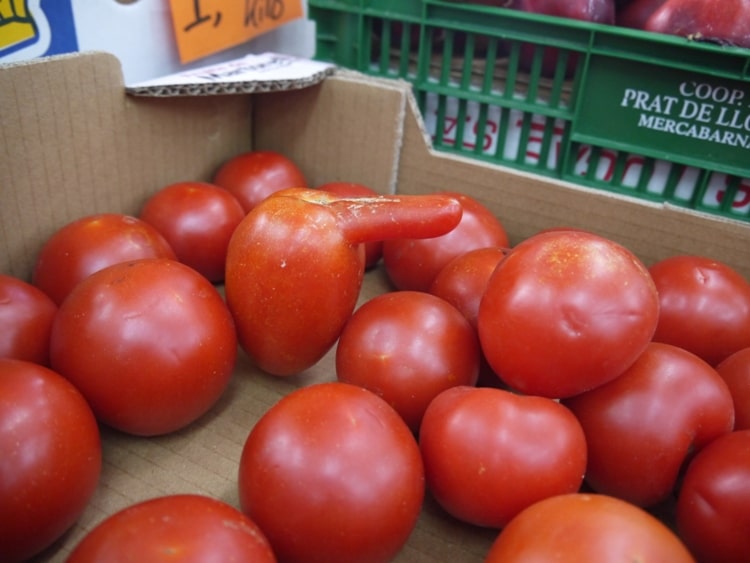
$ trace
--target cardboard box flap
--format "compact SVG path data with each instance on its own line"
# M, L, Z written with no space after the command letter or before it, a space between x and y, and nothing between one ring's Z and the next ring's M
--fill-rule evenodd
M404 126L404 139L399 168L398 190L409 193L426 193L438 190L462 191L471 194L487 206L499 217L510 234L514 244L540 230L563 225L588 229L613 239L635 252L647 265L671 255L689 253L701 254L730 264L750 280L750 224L673 206L643 200L545 178L468 158L434 150L415 99L411 94Z
M381 193L395 193L403 139L403 127L406 103L412 89L407 82L378 79L343 70L339 70L321 84L310 89L257 96L254 102L254 132L253 143L254 147L276 150L287 154L300 165L312 186L333 181L355 182L364 184Z

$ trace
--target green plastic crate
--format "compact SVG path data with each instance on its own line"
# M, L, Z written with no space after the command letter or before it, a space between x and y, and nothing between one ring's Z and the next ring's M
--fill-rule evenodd
M309 16L317 22L317 58L373 75L406 79L412 84L435 148L588 186L685 207L750 222L750 50L677 37L490 7L439 0L309 0Z

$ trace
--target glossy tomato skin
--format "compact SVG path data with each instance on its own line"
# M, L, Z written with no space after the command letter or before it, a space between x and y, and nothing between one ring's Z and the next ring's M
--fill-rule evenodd
M732 395L735 409L735 430L750 430L750 346L734 353L721 362L716 368L718 373L727 384Z
M530 506L513 519L500 533L488 553L485 563L516 563L531 561L553 561L561 563L640 561L671 563L693 563L693 558L683 543L666 525L646 511L620 499L604 495L574 493L548 498Z
M44 244L37 259L32 275L32 283L46 293L59 305L73 288L87 276L105 267L120 262L148 258L176 258L174 252L162 235L151 225L135 217L114 213L104 213L83 217L67 224L53 233Z
M47 294L31 284L17 277L0 274L0 351L0 358L11 358L29 361L44 365L49 365L49 344L52 323L58 307Z
M458 519L478 526L502 528L519 512L532 504L550 496L575 492L581 486L586 466L586 445L583 431L574 416L558 402L548 398L518 395L505 390L486 387L454 387L443 392L431 402L423 417L419 438L428 488L443 508Z
M652 265L649 269L658 290L661 310L658 324L654 336L655 341L677 345L696 354L714 366L734 352L750 345L750 284L736 271L724 263L701 256L680 255L667 258Z
M416 440L398 414L384 401L368 390L344 383L332 382L307 386L291 392L270 408L252 428L243 447L238 476L240 502L243 511L265 532L279 560L334 563L383 562L392 560L406 542L417 521L424 495L424 471Z
M229 382L237 356L237 340L233 320L217 289L196 271L174 260L146 259L116 264L89 276L77 286L59 308L52 330L51 343L51 365L80 389L100 421L119 430L136 435L153 435L169 433L187 425L203 414L217 401Z
M339 381L359 385L372 391L388 402L402 417L413 432L417 433L424 412L431 400L443 390L458 385L475 385L479 370L479 345L475 331L459 311L447 301L428 293L412 291L394 291L373 298L357 309L344 327L338 342L336 353L336 373Z
M308 188L308 183L302 171L292 159L276 151L262 150L257 150L241 153L230 158L219 167L213 176L212 183L230 191L238 200L246 213L250 211L261 201L273 193L288 188Z
M679 492L676 511L677 530L700 563L741 563L746 561L750 552L750 456L750 430L732 432L719 437L697 453L688 466Z
M664 500L673 493L681 469L689 456L720 436L731 431L734 423L734 409L730 391L715 369L693 354L675 346L659 343L651 343L637 361L617 379L598 388L565 401L581 423L585 433L588 446L587 482L595 491L620 498L642 507L650 507Z
M453 258L474 249L493 246L500 247L510 247L508 236L502 223L486 206L476 199L468 195L456 192L440 192L451 196L458 200L463 208L463 214L460 222L453 230L441 236L423 239L403 238L383 241L383 264L390 279L397 289L427 291L440 270Z
M237 199L227 190L205 182L178 182L164 187L148 199L140 211L139 218L155 227L169 243L179 261L193 268L214 283L223 281L228 243L233 233L246 214Z
M326 191L343 196L362 196L366 197L379 195L376 191L362 184L349 182L331 182L318 186L318 189ZM383 241L378 240L370 242L364 244L365 248L365 269L372 269L375 265L379 263L382 257Z
M48 547L73 525L83 512L98 485L102 461L100 434L95 417L82 395L65 378L46 367L22 360L0 359L0 478L0 560L10 563L27 559Z
M514 247L493 272L480 304L478 322L480 342L487 361L500 378L511 387L524 393L559 398L573 396L613 380L634 362L650 341L658 320L658 295L647 269L629 250L610 240L585 231L555 230L534 235Z
M229 561L263 563L274 563L276 559L264 534L254 522L233 506L213 498L196 494L177 494L148 499L129 506L108 517L87 534L76 546L66 563L91 563L105 561L113 563L142 561L155 563L179 560L185 563L202 563L208 561Z

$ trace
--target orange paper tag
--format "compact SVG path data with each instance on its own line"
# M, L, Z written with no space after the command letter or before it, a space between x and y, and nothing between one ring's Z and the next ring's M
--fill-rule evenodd
M170 0L172 19L181 63L186 63L242 43L271 30L285 23L303 16L302 0Z

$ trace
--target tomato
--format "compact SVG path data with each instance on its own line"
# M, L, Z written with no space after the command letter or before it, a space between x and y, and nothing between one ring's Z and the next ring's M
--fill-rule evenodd
M326 191L342 196L378 196L377 192L371 188L362 184L347 182L331 182L318 186L318 189ZM382 257L383 240L377 240L371 242L365 243L365 269L371 269L379 262Z
M731 354L750 345L750 283L731 267L721 262L704 257L691 255L679 255L662 260L650 266L650 272L659 293L661 312L653 340L679 346L696 354L714 366Z
M745 430L750 429L750 346L734 353L721 362L716 369L728 386L733 398L735 414L735 430Z
M635 361L650 341L658 320L658 295L647 269L629 250L610 240L585 231L556 230L537 234L520 243L503 259L490 277L478 312L478 328L481 346L489 365L507 385L522 392L556 398L573 396L613 380Z
M644 510L622 500L604 495L575 493L547 498L525 509L502 530L493 544L486 558L485 563L515 563L535 561L553 561L557 563L608 562L645 562L692 563L693 559L683 543L665 524Z
M0 274L0 326L3 330L0 334L0 358L13 358L48 365L49 361L49 342L52 323L58 307L49 296L36 287L19 278L12 276Z
M478 379L479 361L479 345L475 331L459 311L445 300L427 293L412 291L394 291L372 298L355 311L342 330L336 352L336 374L339 381L359 385L372 391L387 401L402 417L413 432L417 433L424 412L431 400L443 390L458 385L474 385Z
M728 388L714 368L692 353L668 344L651 343L633 365L615 380L598 388L564 401L579 420L586 435L589 456L586 481L595 491L627 500L639 506L650 507L664 500L673 493L681 469L689 456L720 436L732 430L734 419L732 398Z
M502 389L459 386L443 391L430 403L423 417L419 438L428 488L442 507L454 517L474 525L498 528L504 527L519 512L534 503L550 496L577 491L582 483L586 465L586 445L583 432L576 418L560 403L544 397L518 395Z
M98 485L102 463L100 435L95 417L80 392L63 377L46 367L22 360L0 359L0 482L0 560L9 563L25 560L44 550L70 528L83 512Z
M165 238L153 226L135 217L113 213L105 213L83 217L67 224L53 233L44 244L37 259L32 275L32 283L46 293L59 305L78 282L93 273L107 266L120 262L145 258L177 258Z
M212 183L226 189L236 197L246 213L250 211L265 198L278 191L289 188L308 188L308 183L302 171L293 160L278 152L266 150L255 150L238 154L227 160L218 168L213 177Z
M471 250L454 258L443 267L433 281L428 292L443 298L460 310L476 330L478 321L479 305L491 275L501 260L505 257L506 249L498 247L488 247Z
M178 560L185 563L202 563L208 561L243 561L257 563L274 563L276 559L262 530L249 518L233 506L213 498L196 494L175 494L141 501L117 512L102 521L78 543L66 563L91 563L103 561L118 562L170 562Z
M687 468L679 493L676 509L676 519L678 532L699 562L710 563L739 563L746 562L750 553L750 457L750 430L732 432L719 437L698 452Z
M239 202L229 191L208 183L200 182L181 182L166 186L150 197L140 211L139 218L155 227L164 237L173 249L178 260L196 270L212 282L223 282L228 243L232 234L246 214Z
M237 338L232 318L217 288L194 270L176 261L165 259L145 259L116 264L93 274L80 283L60 306L52 328L51 343L51 365L80 389L100 421L122 431L138 435L164 434L181 428L194 421L214 404L229 383L237 355Z
M243 447L238 476L239 496L242 509L266 534L279 560L334 563L389 562L402 548L416 524L424 496L424 470L416 440L396 411L373 393L361 387L338 382L330 382L303 387L286 395L260 418L250 432Z
M383 263L389 278L398 289L427 291L440 270L452 259L470 250L486 247L509 247L509 242L507 234L501 222L489 209L476 199L468 195L455 192L443 192L459 201L464 209L460 223L448 233L442 235L424 239L402 238L385 241L383 247Z
M279 376L296 374L314 365L334 344L357 303L364 274L364 262L360 244L393 236L434 236L452 229L461 218L461 206L455 199L444 195L382 196L375 198L345 198L319 190L283 190L266 199L245 217L234 233L229 246L225 284L227 302L236 322L241 345L260 369Z

